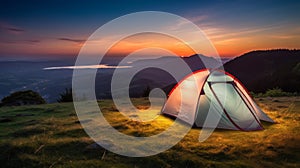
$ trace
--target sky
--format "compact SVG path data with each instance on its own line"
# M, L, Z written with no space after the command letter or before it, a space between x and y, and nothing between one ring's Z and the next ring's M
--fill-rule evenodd
M57 58L76 57L83 44L90 35L98 28L111 20L133 12L146 11L158 11L169 12L181 16L190 20L198 26L206 34L222 57L235 57L252 50L283 48L294 49L300 49L300 1L278 1L274 0L256 1L237 0L209 1L204 0L194 1L154 1L117 1L113 0L107 1L85 1L53 0L49 1L31 0L24 1L2 0L0 8L0 60L11 59L48 58ZM120 44L114 51L128 53L128 46ZM161 43L164 44L168 42L168 47L173 47L168 40ZM183 55L191 54L188 52L178 52ZM144 40L151 40L151 36L148 35Z

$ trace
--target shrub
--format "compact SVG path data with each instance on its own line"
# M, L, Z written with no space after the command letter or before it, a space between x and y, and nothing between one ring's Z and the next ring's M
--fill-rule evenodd
M44 104L47 102L39 95L40 94L31 90L27 90L25 91L18 91L13 93L8 96L3 98L2 101L1 105L4 106L14 106L29 105Z
M255 93L251 92L251 94L255 97L282 97L287 96L287 97L291 96L295 96L299 95L295 92L295 93L286 92L279 88L272 88L274 89L269 89L264 93Z
M279 88L273 88L275 89L270 89L266 91L265 96L274 97L287 96L291 96L295 95L293 93L285 92L281 89Z
M64 102L73 102L73 99L72 90L70 87L69 89L67 88L66 87L65 92L61 93L59 99L57 99L57 102L61 103Z

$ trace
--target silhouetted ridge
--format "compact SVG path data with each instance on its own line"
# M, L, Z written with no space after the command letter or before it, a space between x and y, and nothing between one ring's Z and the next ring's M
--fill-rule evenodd
M226 71L236 76L250 91L259 92L263 92L269 89L278 87L285 91L294 92L300 92L300 73L299 69L300 65L300 50L277 49L275 50L263 50L253 51L244 54L228 62L224 66Z

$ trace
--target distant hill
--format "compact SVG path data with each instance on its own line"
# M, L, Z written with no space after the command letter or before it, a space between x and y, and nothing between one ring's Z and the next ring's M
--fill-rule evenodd
M129 90L132 97L140 97L144 92L147 87L151 88L162 88L167 94L176 83L175 79L167 72L157 68L148 68L144 69L147 65L151 65L154 67L173 67L180 79L183 78L191 72L184 71L179 62L185 61L190 67L192 71L205 68L203 61L209 64L208 68L218 67L226 62L224 66L226 70L237 77L250 91L261 92L277 87L289 92L300 92L300 50L268 50L266 51L253 51L245 54L232 60L224 59L220 61L212 57L208 57L201 55L197 56L193 55L189 57L176 57L166 56L158 58L148 59L144 59L133 61L123 65L132 67L122 69L122 73L132 72L138 69L143 69L143 70L136 74L131 81ZM51 67L72 66L74 62L67 60L65 61L42 61L38 62L30 61L18 61L0 62L1 71L0 72L0 99L8 95L13 92L24 90L32 90L37 92L48 102L56 102L62 92L67 88L72 88L72 69L43 70L44 68ZM95 85L96 94L98 99L106 98L110 98L111 84L111 79L115 69L99 69L97 73ZM109 65L118 65L119 58L109 58L102 62Z
M61 92L63 92L65 88L71 88L71 83L72 71L68 70L55 70L49 71L43 70L43 68L52 67L67 66L75 64L71 61L67 60L53 60L51 61L0 61L0 99L12 93L17 91L32 90L37 92L48 102L55 102Z
M0 61L0 65L1 69L0 74L0 100L12 93L17 91L32 90L37 92L48 102L56 102L60 95L67 88L72 88L72 77L73 69L60 69L46 70L43 68L56 67L74 66L74 60L53 60L51 61ZM189 73L182 70L178 63L180 60L184 60L189 65L193 71L204 68L203 60L211 66L209 67L220 65L220 62L211 57L207 57L200 55L201 59L194 55L195 56L185 57L183 58L171 56L166 56L158 58L136 60L124 65L130 66L133 68L122 69L123 73L135 71L137 69L142 69L148 65L153 65L153 67L166 67L167 65L174 68L182 78ZM173 77L164 71L156 68L148 68L138 73L133 79L130 86L130 94L135 97L141 96L144 91L148 86L151 88L164 88L167 86L175 84L176 82ZM111 82L112 75L115 69L99 69L96 78L96 89L97 98L110 98ZM117 65L122 58L118 57L113 57L111 58L107 58L101 63L109 65Z
M253 51L242 55L228 62L224 66L225 70L230 73L237 77L249 90L255 92L263 92L269 89L275 88L277 87L289 92L300 92L300 50L295 50L279 49L277 50L267 50Z
M202 55L198 55L192 55L188 57L180 57L182 58L171 56L167 56L154 59L148 59L140 60L136 61L131 64L132 68L128 69L128 71L134 71L136 67L137 69L141 68L143 70L136 74L132 80L130 86L130 95L133 97L139 97L143 94L144 90L148 87L153 88L159 88L163 89L167 94L177 82L170 74L171 72L169 73L163 70L156 68L148 68L144 69L142 68L151 65L154 67L174 67L175 72L180 80L193 71L209 67L210 68L214 68L218 67L222 64L221 60L216 60L215 58ZM191 71L187 71L183 69L180 65L182 65L182 60L189 66ZM126 73L126 71L123 72Z

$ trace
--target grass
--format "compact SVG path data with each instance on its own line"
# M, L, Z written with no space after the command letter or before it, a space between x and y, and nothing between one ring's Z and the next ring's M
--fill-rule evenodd
M94 150L90 150L85 147L94 143L86 134L79 123L74 110L72 103L67 103L43 105L16 107L4 107L0 108L0 157L1 167L144 167L260 167L300 167L300 97L278 97L274 98L258 98L257 102L267 114L278 123L274 124L263 123L265 129L261 131L248 132L221 130L217 130L203 143L198 142L200 128L194 128L176 145L170 149L160 154L154 156L142 158L133 158L116 155L101 148ZM173 120L163 116L160 116L152 121L141 123L131 120L121 115L113 105L112 100L102 100L99 103L106 118L114 127L125 134L139 136L148 136L156 134L166 129L172 124ZM133 102L139 109L146 109L149 104L144 98L139 99L134 99Z

